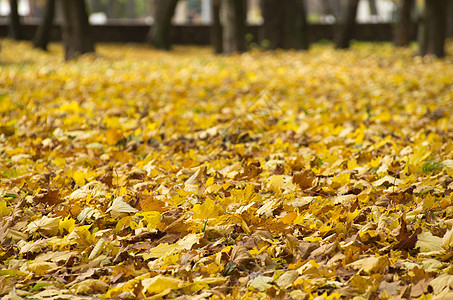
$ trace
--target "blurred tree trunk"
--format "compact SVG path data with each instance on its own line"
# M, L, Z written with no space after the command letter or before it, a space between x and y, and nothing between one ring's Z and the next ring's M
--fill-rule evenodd
M15 40L19 40L23 38L22 27L20 19L20 16L18 12L18 0L10 0L10 5L9 26L9 36Z
M47 0L43 16L42 17L41 22L38 27L34 37L33 42L34 47L39 48L45 51L47 50L47 47L50 40L50 36L52 28L54 18L55 14L55 0Z
M126 3L126 14L127 18L133 19L136 18L137 14L136 16L135 4L135 0L127 0Z
M90 1L91 7L91 12L94 13L102 11L102 8L100 0L92 0Z
M321 5L322 3L322 11L324 15L334 15L334 13L331 5L331 1L329 0L322 0Z
M65 50L65 60L70 60L84 53L94 52L94 42L91 33L91 28L89 24L88 15L86 8L85 0L61 0L61 4L63 16L62 23L62 38Z
M154 22L149 32L148 37L148 41L158 49L165 50L170 50L171 47L170 38L171 21L174 14L175 10L178 0L156 0L154 3L154 10L153 14L154 18Z
M395 27L394 36L394 45L400 47L408 46L409 45L413 35L414 34L415 24L412 19L412 15L415 5L415 0L401 0L399 4L399 18L397 26Z
M211 9L212 7L212 22L210 34L211 42L211 44L214 50L214 53L219 54L223 53L223 45L222 41L223 41L222 35L223 35L222 31L222 27L220 17L220 1L222 0L212 0Z
M239 0L222 0L222 9L225 17L224 18L225 21L223 35L223 47L224 53L230 54L236 52L242 52L246 50L245 36L246 30L247 5L247 1Z
M106 13L106 15L108 19L112 19L119 18L121 13L121 3L118 1L120 0L109 0L108 3Z
M284 49L290 49L307 50L309 47L307 29L307 21L305 5L305 0L287 0L286 5L286 19Z
M453 37L453 1L448 1L447 16L447 37Z
M331 4L334 15L337 20L340 20L341 18L341 14L342 10L341 8L341 4L340 0L331 0Z
M433 1L425 1L425 12L423 20L424 26L424 30L421 34L419 42L420 50L420 55L432 54L440 58L445 57L445 41L446 37L447 15L447 10L448 0L439 0Z
M306 13L304 0L287 0L283 2L278 0L262 0L262 10L264 21L262 29L263 42L267 43L264 48L275 49L279 48L286 49L308 49Z
M346 11L342 19L339 23L339 26L336 41L336 49L345 49L349 48L350 44L350 40L354 37L354 29L356 24L356 20L359 0L348 0Z
M282 1L276 0L261 0L261 8L262 14L264 21L262 27L262 40L263 38L262 46L265 48L272 49L283 48L283 37L282 30L285 19L285 8Z
M373 16L377 17L378 15L377 5L376 4L376 0L368 0L369 4L369 8L371 16Z

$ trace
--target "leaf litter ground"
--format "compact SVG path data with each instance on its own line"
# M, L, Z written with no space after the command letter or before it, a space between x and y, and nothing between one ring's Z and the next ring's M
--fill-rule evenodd
M316 46L308 52L256 52L228 57L216 57L204 48L180 47L167 54L139 46L101 45L96 56L85 56L75 62L63 63L61 49L53 44L49 54L30 49L29 44L4 40L1 59L0 86L0 171L2 175L0 190L0 293L6 297L28 297L36 299L65 299L102 297L119 299L214 298L336 299L341 297L442 299L452 296L453 278L453 224L452 193L453 187L452 62L412 57L410 50L396 50L388 45L357 44L350 52L335 51L329 46Z

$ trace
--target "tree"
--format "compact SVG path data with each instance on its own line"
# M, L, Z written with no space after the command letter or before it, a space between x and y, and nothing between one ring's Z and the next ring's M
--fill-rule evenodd
M92 14L94 11L94 13L102 11L102 9L101 0L91 0L90 2L91 6L91 10Z
M285 49L303 49L305 50L309 48L307 29L307 22L305 4L305 0L289 0L285 1L286 7L285 37L284 46Z
M127 0L126 3L126 16L131 19L136 18L137 14L136 16L135 4L135 0Z
M222 0L212 0L211 8L212 10L212 21L211 30L210 34L211 44L214 50L214 53L219 54L223 53L223 42L222 44L223 36L222 27L220 17L220 1Z
M415 0L401 0L399 6L399 20L394 32L394 42L395 46L408 46L412 38L414 31L415 25L412 19L412 15L415 5Z
M262 15L264 20L262 28L263 40L267 43L266 48L272 49L283 48L283 36L282 34L283 24L285 20L285 11L286 9L281 1L277 0L261 0L261 7Z
M449 1L448 3L447 14L447 37L453 37L453 1Z
M350 40L352 39L354 32L354 28L356 24L356 19L359 0L348 0L346 11L342 19L339 24L339 28L336 40L336 47L339 49L345 49L349 48L350 44Z
M170 35L171 21L174 14L175 10L178 0L155 0L154 13L153 12L154 22L149 32L148 37L148 41L157 48L163 50L170 50L171 46L170 39Z
M368 0L370 13L371 16L376 17L378 16L378 12L376 2L376 0Z
M236 52L242 52L246 50L245 36L246 28L247 1L239 0L222 0L222 9L224 16L225 21L223 33L223 49L224 53L230 54Z
M47 0L43 17L42 17L40 25L38 27L34 37L33 42L34 47L39 48L43 50L47 50L48 42L49 44L51 30L55 14L55 0Z
M425 2L425 9L424 16L422 20L422 27L419 34L419 39L420 55L432 54L440 58L445 57L445 41L446 37L447 15L447 10L448 0L430 0Z
M22 28L18 11L18 0L10 0L9 30L9 36L14 39L19 40L23 38Z
M121 3L117 0L108 0L108 3L106 7L106 15L108 19L114 19L119 17L121 9Z
M62 38L65 50L65 60L69 60L74 58L81 54L85 53L94 52L94 42L91 33L91 28L89 23L85 0L61 0L61 5L63 14L62 25Z

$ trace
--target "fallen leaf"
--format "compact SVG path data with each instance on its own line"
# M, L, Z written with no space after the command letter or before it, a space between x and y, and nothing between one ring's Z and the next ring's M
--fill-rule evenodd
M138 210L129 205L127 202L125 202L122 196L119 196L115 198L115 199L112 203L112 205L108 208L106 212L110 212L113 217L120 217L125 216L131 213L135 213L139 211Z

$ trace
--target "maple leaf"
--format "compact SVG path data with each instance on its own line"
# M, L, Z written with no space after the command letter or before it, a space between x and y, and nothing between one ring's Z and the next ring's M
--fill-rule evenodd
M302 189L306 189L311 187L313 182L315 178L314 173L311 171L300 171L302 172L298 172L294 173L292 180L292 182L298 185Z
M119 217L124 216L130 213L134 213L138 212L138 210L134 208L126 202L124 200L122 196L118 196L120 197L115 198L111 205L107 210L106 212L110 212L114 217Z

